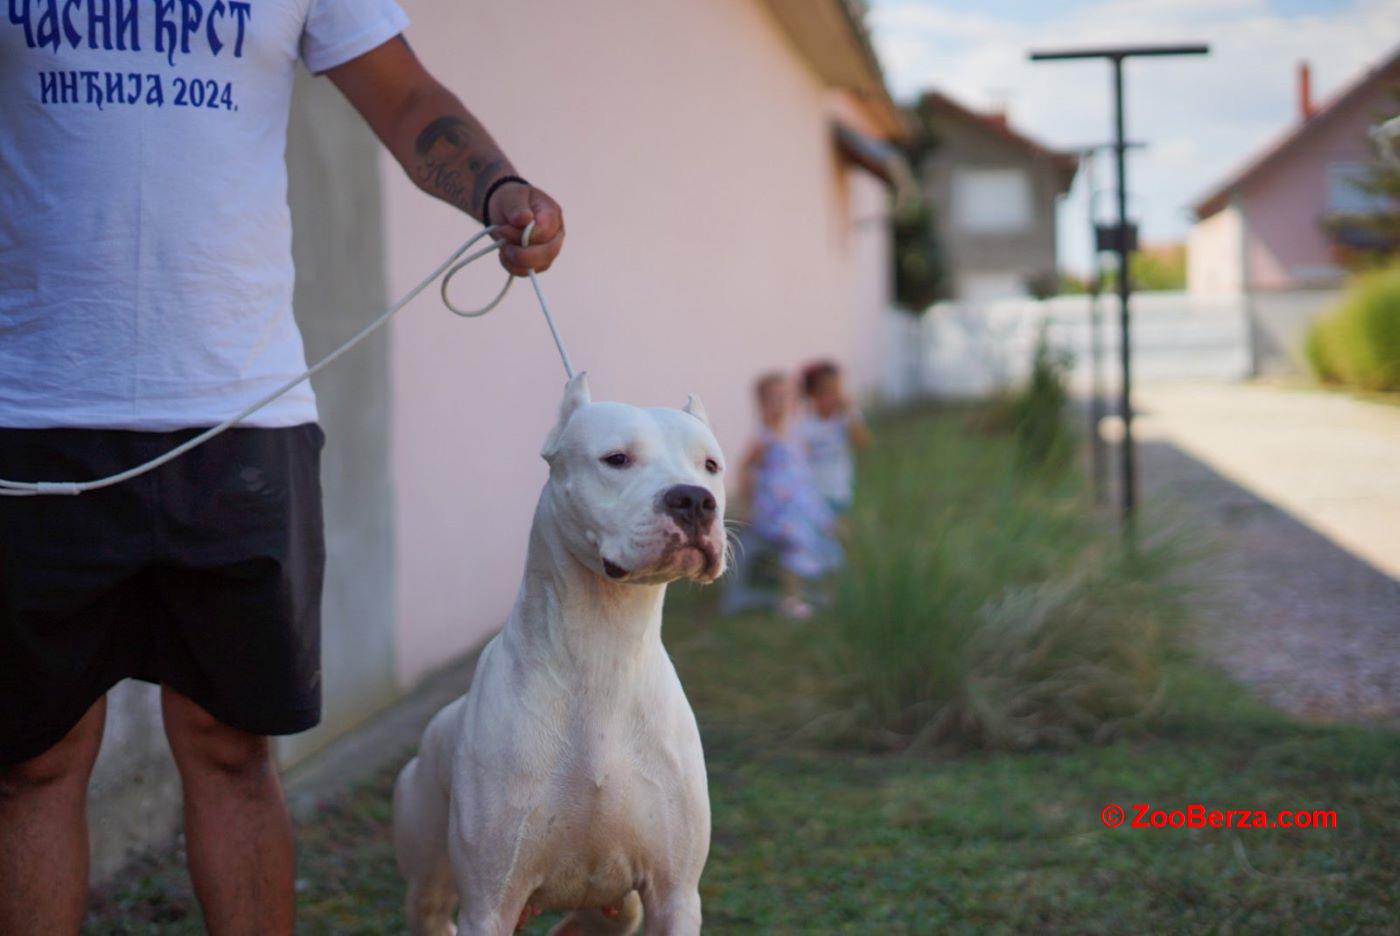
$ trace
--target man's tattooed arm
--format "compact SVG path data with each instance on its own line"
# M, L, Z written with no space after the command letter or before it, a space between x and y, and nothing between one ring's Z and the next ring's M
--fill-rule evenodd
M326 73L355 107L420 188L477 218L487 189L501 175L514 174L510 163L485 128L467 110L460 100L424 69L403 37Z
M420 189L451 204L485 224L480 212L487 193L500 178L518 174L498 145L455 95L428 73L401 37L326 72ZM561 249L564 236L562 209L547 193L532 186L505 185L492 198L492 210L506 244L500 250L501 265L514 275L547 270ZM529 247L522 244L526 217L535 224ZM521 228L514 227L507 216L521 221Z
M484 129L468 115L447 114L430 120L416 137L410 171L415 182L424 190L452 204L486 224L481 215L482 203L488 189L497 178L514 173L511 165Z

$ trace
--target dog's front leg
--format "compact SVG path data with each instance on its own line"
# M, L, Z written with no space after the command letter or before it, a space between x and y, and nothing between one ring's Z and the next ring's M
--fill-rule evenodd
M482 915L469 914L464 912L458 917L458 936L510 936L515 932L518 920L506 920L505 917L492 914Z
M698 936L701 931L701 901L697 886L692 884L685 887L670 888L659 886L646 887L642 896L646 936Z
M497 906L491 907L480 906L483 902L464 901L458 919L458 936L511 936L530 918L526 912L528 893L522 892L499 902Z
M454 850L453 862L461 899L458 910L458 936L511 936L531 918L529 900L540 882L532 876L516 874L512 864L494 864L481 855L470 855ZM498 855L505 853L506 844L502 841L486 839L496 846ZM466 862L475 858L476 866L468 866Z
M463 859L454 854L454 865L458 873L457 881L461 899L458 910L458 936L509 936L523 927L536 912L529 907L530 897L539 884L537 879L523 878L514 874L509 866L478 867L475 874L464 874Z

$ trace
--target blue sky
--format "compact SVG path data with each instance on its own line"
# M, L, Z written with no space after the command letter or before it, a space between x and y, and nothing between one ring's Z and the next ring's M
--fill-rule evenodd
M1295 72L1299 61L1308 60L1313 68L1314 98L1321 101L1400 43L1400 0L893 0L871 0L870 26L893 92L906 101L924 87L934 87L978 109L1006 106L1013 126L1049 145L1068 148L1109 139L1111 127L1109 66L1100 62L1031 64L1024 58L1028 49L1137 42L1204 41L1213 47L1207 59L1145 60L1128 64L1128 134L1149 144L1146 150L1131 156L1129 188L1133 213L1140 217L1145 241L1181 240L1189 226L1188 205L1244 159L1288 127L1296 116ZM1089 258L1086 195L1078 184L1059 215L1064 265L1083 270Z

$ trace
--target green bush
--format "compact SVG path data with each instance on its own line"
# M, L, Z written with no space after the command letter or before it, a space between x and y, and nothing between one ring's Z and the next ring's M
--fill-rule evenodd
M834 580L830 605L817 632L829 662L828 701L839 714L822 722L841 742L898 749L934 744L1016 749L1104 741L1144 722L1157 709L1170 599L1160 581L1170 565L1165 553L1143 549L1131 563L1124 559L1116 537L1086 507L1079 480L1067 474L1027 474L1018 468L1018 446L1006 437L967 434L953 421L942 421L935 432L911 430L898 422L882 428L880 447L861 463L861 489L848 534L848 564Z
M1334 354L1328 343L1328 330L1325 326L1325 319L1317 319L1311 326L1306 334L1303 349L1305 359L1318 380L1324 383L1339 383L1341 379L1333 362Z
M1337 382L1372 391L1400 391L1400 266L1393 266L1358 276L1338 306L1313 324L1305 343L1305 355L1318 378L1326 382Z

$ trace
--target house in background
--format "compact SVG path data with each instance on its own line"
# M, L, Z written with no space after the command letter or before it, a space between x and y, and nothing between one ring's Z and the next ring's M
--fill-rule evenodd
M924 92L915 108L916 117L932 136L932 150L915 169L926 196L936 212L939 239L949 271L952 300L987 301L1028 295L1032 281L1054 276L1057 268L1056 204L1069 191L1078 167L1078 156L1048 148L1012 128L1004 112L979 113L938 92Z
M567 215L569 245L541 282L576 366L589 372L595 398L679 407L691 391L702 395L721 442L733 456L752 430L751 382L756 373L832 356L847 368L857 393L881 373L881 321L890 306L891 255L886 216L890 198L879 141L901 137L905 118L890 99L855 6L848 0L597 0L587 3L402 0L412 22L405 33L421 57L488 125L526 176L557 196ZM471 322L448 314L430 289L381 333L314 379L328 441L322 460L328 559L322 620L325 720L317 730L278 743L283 765L296 765L478 645L503 623L518 586L534 504L547 472L538 452L556 413L565 377L532 293L519 285L493 314ZM420 193L326 80L299 76L287 151L297 273L295 307L313 361L370 321L478 228L461 213ZM178 790L152 687L128 682L114 690L91 802L97 874L111 870L129 849L169 837L179 818ZM485 261L453 283L458 302L470 304L498 290L504 272Z
M1345 216L1400 209L1383 203L1356 186L1378 159L1370 129L1400 112L1400 52L1399 48L1318 107L1314 104L1308 65L1300 64L1297 75L1297 120L1283 134L1223 180L1193 206L1197 219L1188 236L1188 291L1196 298L1238 296L1248 324L1252 374L1307 373L1303 342L1312 321L1335 302L1347 273L1341 261L1355 232L1345 226Z
M1337 255L1345 248L1346 229L1339 230L1328 220L1388 208L1355 186L1377 160L1369 129L1400 112L1400 53L1399 49L1320 106L1314 106L1308 65L1298 66L1298 119L1285 133L1224 179L1194 205L1196 220L1188 240L1188 289L1195 294L1274 292L1336 288L1345 276Z

